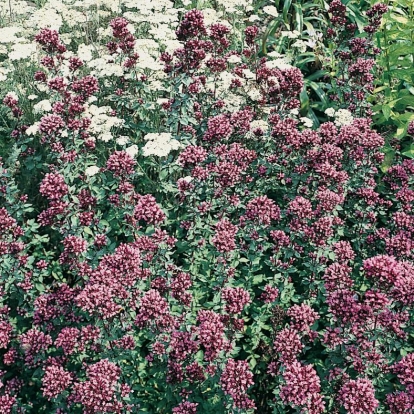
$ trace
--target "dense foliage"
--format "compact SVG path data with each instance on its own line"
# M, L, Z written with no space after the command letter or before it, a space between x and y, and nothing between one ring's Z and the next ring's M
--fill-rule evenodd
M398 414L414 412L414 211L414 163L409 145L414 131L411 78L412 52L402 55L406 71L395 81L401 60L393 58L392 47L405 48L408 38L391 27L401 9L389 9L385 4L345 3L256 2L240 0L202 2L158 0L142 1L1 2L0 44L3 99L0 171L0 413L305 413ZM412 17L412 5L400 4ZM389 101L381 108L382 93Z

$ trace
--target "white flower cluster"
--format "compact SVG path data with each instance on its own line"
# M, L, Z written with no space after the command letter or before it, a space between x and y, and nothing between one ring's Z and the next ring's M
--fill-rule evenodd
M313 125L313 120L307 117L301 117L300 120L304 127L309 128L311 128Z
M250 123L250 131L252 131L259 128L264 132L267 132L269 128L268 124L266 121L262 120L255 120Z
M267 56L274 59L266 62L266 66L270 69L276 68L282 70L289 69L293 67L290 63L291 61L290 57L280 54L279 53L274 51L267 54Z
M278 17L278 12L275 6L265 6L263 9L264 12L269 15L273 17Z
M138 146L134 144L135 145L132 145L125 150L125 152L131 156L133 158L137 155L139 151Z
M38 103L33 106L33 112L35 113L39 113L50 112L52 109L52 105L50 101L46 99L46 100L39 101Z
M58 10L54 7L50 7L50 5L46 4L45 8L41 8L32 13L28 20L26 24L31 27L36 29L47 28L45 27L58 31L63 24L62 11L64 10L58 8Z
M7 97L9 97L14 100L17 101L19 100L18 95L13 91L11 91L7 93L6 96Z
M110 63L108 62L113 61L113 57L109 55L104 55L104 56L92 60L87 63L88 67L92 68L91 74L99 78L114 76L120 77L124 75L124 69L121 65L114 62Z
M91 120L91 124L89 128L89 131L97 136L97 139L107 142L113 139L113 136L111 132L111 128L115 127L119 127L124 124L124 120L114 116L109 115L112 110L109 106L105 106L99 107L95 105L91 105L86 109L85 114L89 116Z
M302 53L306 52L307 46L308 46L306 42L302 40L298 39L292 45L292 47L296 48L301 53Z
M93 55L92 53L94 49L92 45L87 45L82 43L82 44L78 44L77 55L83 62L88 62L92 60L93 59Z
M86 176L93 176L97 174L100 170L100 168L96 166L91 166L86 168L85 173Z
M26 135L30 135L29 136L37 134L38 130L39 130L40 122L36 122L33 124L25 131Z
M181 145L178 140L173 139L171 133L151 133L144 136L144 138L147 142L143 148L143 155L146 156L154 155L160 157L164 157L168 155L170 151L180 149Z
M120 136L116 139L116 143L119 145L123 146L129 143L130 141L128 136Z
M337 127L339 127L352 124L354 118L349 110L344 109L340 109L336 112L334 108L329 108L325 110L325 113L328 117L335 118L334 122Z
M328 108L325 110L325 114L329 117L334 117L335 113L336 112L334 108Z
M281 36L284 37L288 37L290 39L296 39L300 36L300 32L296 30L292 30L294 31L281 31Z
M244 15L245 13L253 10L252 3L254 2L251 0L218 0L218 3L224 8L227 13L231 14Z
M9 60L12 61L24 59L35 56L37 51L37 45L34 43L16 43L12 45L11 50L8 55Z

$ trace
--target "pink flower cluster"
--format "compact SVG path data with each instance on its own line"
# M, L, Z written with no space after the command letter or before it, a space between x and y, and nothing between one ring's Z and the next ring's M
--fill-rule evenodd
M49 400L55 398L63 392L68 389L71 384L73 380L73 374L64 370L62 367L55 365L50 365L45 368L45 373L42 379L42 391L44 396Z
M145 195L138 195L137 200L134 211L134 218L137 220L142 220L150 224L160 224L165 220L166 216L156 202L155 198L152 195L149 194Z
M359 378L356 380L350 380L343 385L339 391L338 396L339 401L350 414L373 414L380 403L375 397L375 391L372 382L366 378Z
M224 393L232 397L234 407L241 409L250 409L255 408L254 401L249 398L246 393L247 389L253 384L253 375L249 369L248 363L245 361L237 361L231 358L227 362L226 366L220 378L221 385Z
M241 313L243 309L247 304L251 302L250 294L243 288L238 287L236 288L226 288L222 290L222 297L226 303L225 311L231 314L236 314Z
M116 391L121 372L119 367L107 359L104 359L87 367L86 372L88 380L81 382L76 382L73 387L73 397L75 401L81 403L85 414L93 414L98 412L103 413L110 413L119 414L123 412L124 404L116 398Z
M135 322L139 327L143 327L149 324L153 324L154 323L161 326L168 326L170 318L169 317L169 309L168 304L164 298L160 294L157 290L151 289L142 297L139 311L136 318Z
M219 315L213 311L201 310L198 314L197 319L200 323L198 330L198 335L200 343L204 346L205 350L204 359L207 361L212 361L216 359L225 346L224 331L224 326Z
M280 219L280 208L276 205L274 201L270 199L266 196L259 196L249 201L246 207L246 211L245 215L248 219L256 221L261 224L266 226L270 224L272 220L276 221Z
M212 240L213 244L219 252L223 252L224 253L233 251L236 247L235 240L235 236L238 230L237 226L232 224L226 219L221 219L215 226L215 234Z
M39 190L42 195L46 197L50 200L59 200L68 193L68 186L65 182L64 178L61 174L57 173L47 173L42 181L41 185Z
M301 407L303 412L308 412L314 414L316 414L324 412L325 406L321 395L320 380L314 368L310 365L304 365L297 361L292 361L291 363L287 364L283 373L283 378L286 384L281 388L280 395L283 402L291 404L295 407Z
M134 173L134 169L136 162L127 152L123 151L115 151L109 158L106 163L106 167L109 171L113 172L114 175L118 177L123 177Z

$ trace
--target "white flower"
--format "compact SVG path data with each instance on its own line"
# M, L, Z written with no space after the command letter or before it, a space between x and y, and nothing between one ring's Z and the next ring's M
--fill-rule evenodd
M263 8L263 11L267 14L274 17L278 17L278 12L276 8L277 7L271 6L267 6Z
M295 108L291 110L290 113L291 114L297 116L299 113L299 109L297 108Z
M96 166L91 166L87 168L86 167L85 174L87 176L93 176L97 174L100 170L100 168Z
M12 48L12 50L9 54L9 60L15 60L26 59L36 53L36 45L33 43L15 43Z
M38 131L40 124L40 122L36 122L28 128L25 132L26 134L30 136L31 135L35 135Z
M13 99L14 100L18 101L18 99L19 99L17 94L14 92L8 92L6 95L6 97L9 97Z
M336 112L334 108L328 108L325 110L325 114L329 117L334 117L335 113Z
M228 59L227 61L232 64L239 63L241 62L241 58L239 56L235 55L231 55Z
M38 83L36 86L38 90L42 92L46 92L49 91L49 87L46 84Z
M98 136L98 139L104 141L104 142L108 142L113 139L113 135L108 131L107 131L103 133Z
M348 125L352 124L354 118L353 117L350 111L345 109L339 109L335 114L335 125L339 127L341 126Z
M281 31L282 38L283 37L287 37L291 39L295 39L299 37L300 36L300 32L296 30L292 31Z
M302 53L306 52L307 46L307 44L302 40L296 40L291 46L296 48Z
M161 157L167 156L171 150L175 150L181 147L181 144L177 140L173 139L170 133L152 133L144 135L144 138L147 142L143 148L143 155L148 156L153 155Z
M250 123L250 131L254 131L255 129L259 128L264 132L268 131L269 127L267 122L263 120L255 120Z
M30 95L27 97L29 101L30 100L34 100L38 98L38 96L33 94L31 95Z
M283 56L283 55L275 51L273 51L267 54L268 57L277 58L282 58Z
M11 27L6 27L0 28L0 42L3 43L14 43L18 39L15 35L19 32L22 31L22 27L13 26L9 26Z
M88 62L92 60L93 56L92 54L93 48L91 45L80 44L78 47L78 49L77 54L80 59L85 62Z
M182 179L182 180L188 183L191 183L189 182L193 181L193 177L191 176L187 176L183 178Z
M50 101L46 99L39 102L33 106L33 112L35 113L39 113L48 112L52 110L52 106Z
M244 97L232 93L228 93L226 97L224 109L227 111L231 112L235 112L239 110L244 105L246 101Z
M313 125L313 121L309 118L305 117L301 117L300 120L306 128L311 128Z
M308 47L312 49L314 49L315 48L317 43L316 42L314 39L310 39L306 42L305 43L307 46Z
M128 154L133 158L138 154L139 150L137 145L133 145L129 147L124 151Z
M284 70L293 68L294 67L290 64L288 62L286 58L279 58L272 61L269 61L265 63L267 68L272 69L276 68L280 70Z
M149 133L144 136L144 140L148 141L159 140L163 140L167 141L171 139L172 137L173 136L169 133Z
M0 82L2 82L6 80L7 78L7 73L11 72L11 70L1 67L0 68Z
M248 20L250 21L248 22L253 22L261 20L259 19L261 18L257 15L251 15Z
M248 69L243 69L243 74L246 78L247 79L251 79L251 80L256 78L256 76L253 72Z
M260 91L255 88L256 89L251 89L248 91L248 95L250 99L254 101L258 101L262 96L260 92Z
M157 104L161 106L163 104L168 102L170 100L167 98L158 98L156 102Z
M116 139L116 143L119 145L127 145L125 144L129 143L129 137L127 136L120 136Z

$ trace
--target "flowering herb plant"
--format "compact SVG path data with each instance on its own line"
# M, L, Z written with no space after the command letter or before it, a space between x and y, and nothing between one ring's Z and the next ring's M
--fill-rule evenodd
M4 95L3 104L13 144L0 162L0 413L310 413L411 413L414 402L413 306L414 302L414 161L397 159L379 182L384 138L372 128L371 115L364 93L370 91L374 58L365 59L371 52L371 37L362 44L346 39L351 52L340 49L346 7L336 0L330 3L329 15L337 30L339 62L345 81L334 79L335 97L317 125L300 113L304 84L302 71L280 53L261 56L261 31L251 1L216 1L211 9L183 1L178 8L171 1L125 2L48 2L20 24L16 21L35 7L22 1L10 17L17 23L8 30L10 55L1 69L11 89L13 74L30 73ZM370 35L377 29L384 5L374 5L367 13ZM275 19L278 15L276 7L265 2L262 12ZM81 27L69 26L75 15Z

